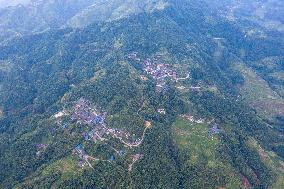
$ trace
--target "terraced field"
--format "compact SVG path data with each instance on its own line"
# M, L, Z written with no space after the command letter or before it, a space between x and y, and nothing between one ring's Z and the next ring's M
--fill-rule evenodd
M191 157L189 163L193 164L197 162L200 157L200 156L205 155L208 160L208 164L211 168L212 167L216 166L218 163L215 156L215 151L218 146L219 140L217 137L211 138L208 135L208 125L206 124L201 124L191 123L188 121L182 119L178 119L175 123L173 128L173 132L175 136L175 141L178 146L183 149L190 151Z
M231 166L227 164L220 161L217 155L216 151L218 148L219 143L220 145L221 140L218 136L210 137L208 134L208 124L206 123L199 124L190 122L181 118L179 118L173 125L173 129L172 127L175 142L179 148L189 153L189 158L187 162L190 166L195 166L198 162L206 160L207 166L211 169L217 168L221 168L225 174L230 175L230 181L226 188L231 189L239 189L241 184L240 179Z
M284 101L282 97L278 95L275 91L273 91L267 82L261 77L256 73L255 74L254 70L243 64L239 64L235 67L243 74L245 81L244 85L240 88L240 91L242 95L245 100L252 108L256 109L259 114L263 117L269 119L271 119L277 116L283 116L284 114Z
M78 169L77 167L76 161L74 161L72 157L67 157L56 161L49 165L41 169L34 173L31 177L26 179L23 183L17 186L16 188L22 188L26 185L32 184L36 185L40 188L41 187L45 187L45 186L40 184L44 181L44 178L52 177L52 175L61 177L61 181L63 181L69 178L71 178L79 174L81 174L83 169ZM58 181L56 182L50 179L50 183L53 183L52 186L57 186L61 184Z
M275 183L272 187L272 189L280 189L284 188L284 162L280 160L276 154L272 151L267 151L260 146L255 139L250 139L249 142L250 146L254 148L258 151L259 155L260 156L262 161L273 171L276 176L275 177Z

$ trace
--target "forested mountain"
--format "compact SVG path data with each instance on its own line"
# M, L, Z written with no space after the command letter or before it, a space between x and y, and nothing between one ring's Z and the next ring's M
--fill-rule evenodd
M267 0L257 1L251 0L247 1L243 0L234 0L228 1L224 0L218 1L211 2L209 3L218 9L218 13L231 21L236 20L241 21L239 20L245 21L252 22L261 26L269 30L273 30L284 31L284 19L283 21L284 15L284 1Z
M143 1L133 0L54 0L34 0L27 3L18 4L14 3L17 6L9 6L2 9L0 7L0 32L1 30L0 40L7 40L8 37L12 37L44 31L48 29L57 29L65 27L84 27L94 22L104 22L121 19L133 14L137 14L143 12L150 12L159 9L164 9L167 4L162 0L147 0Z
M274 28L267 28L249 15L239 14L232 20L225 16L226 10L221 10L218 5L205 0L109 1L33 1L33 4L43 3L31 18L26 10L31 6L11 7L1 10L0 19L10 24L1 24L2 30L6 32L10 26L22 35L9 38L3 35L0 52L0 188L203 188L265 188L280 189L284 187L284 127L284 89L283 84L284 66L284 49L283 32ZM22 21L15 27L13 17L15 13L22 14L20 18L34 24L26 28ZM250 0L241 10L254 10ZM227 6L234 6L238 1L228 1ZM273 19L281 21L276 15ZM262 5L269 5L264 0ZM42 19L50 21L42 23Z

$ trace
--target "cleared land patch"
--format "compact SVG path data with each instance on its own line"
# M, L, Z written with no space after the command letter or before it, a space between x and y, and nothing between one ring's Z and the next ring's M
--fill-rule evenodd
M199 157L203 155L207 157L208 161L208 165L213 167L218 164L217 160L216 162L215 151L218 145L218 138L216 137L212 138L208 136L208 125L205 123L199 124L190 122L181 118L175 122L173 126L173 130L175 141L180 148L188 150L191 152L191 158L190 162L191 164L195 164Z
M72 157L67 157L62 159L61 159L47 166L42 169L40 169L28 178L21 184L16 187L17 188L21 188L26 184L30 185L30 184L41 186L40 184L45 181L45 178L48 178L52 176L50 175L60 175L60 179L53 180L53 187L59 185L59 181L62 182L67 179L71 178L78 174L81 174L82 171L80 169L78 170L76 166L77 166L76 161L74 161Z
M9 61L0 61L0 71L6 72L10 72L12 70L13 66Z
M251 107L256 109L259 114L266 118L270 119L276 116L283 116L284 114L284 100L274 91L270 88L267 82L258 75L250 68L245 65L240 63L235 67L243 74L245 81L244 85L240 88L241 95L242 94L245 98L245 100L249 103Z
M226 175L230 175L230 180L226 187L228 189L234 189L241 188L241 182L239 177L231 166L223 163L219 160L216 154L216 150L220 141L219 136L214 136L213 138L208 135L208 123L193 123L183 118L179 118L173 125L173 130L172 128L175 143L183 150L188 151L191 157L186 161L190 165L194 165L198 164L199 160L200 159L205 157L207 161L207 166L210 168L221 168Z

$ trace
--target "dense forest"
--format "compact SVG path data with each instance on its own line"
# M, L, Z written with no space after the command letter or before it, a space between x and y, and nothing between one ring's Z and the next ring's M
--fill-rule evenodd
M203 188L272 188L279 189L283 187L284 173L283 102L283 66L284 40L282 32L270 33L266 39L245 37L242 28L247 24L242 22L235 24L214 13L208 6L197 1L182 1L177 0L165 9L141 13L115 21L94 23L82 29L70 28L56 29L6 40L0 46L0 188ZM90 117L102 114L105 120L98 124L83 118L82 114L86 114ZM95 129L107 127L107 134L99 135L100 130L96 130L91 139L86 135ZM267 93L267 97L256 101L262 96L255 92ZM253 92L249 91L251 82L257 87ZM252 72L244 71L247 66ZM93 139L96 134L100 139ZM83 112L81 106L86 107Z

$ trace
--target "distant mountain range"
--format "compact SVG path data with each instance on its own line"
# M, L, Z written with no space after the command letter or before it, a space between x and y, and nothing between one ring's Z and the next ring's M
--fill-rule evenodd
M256 24L260 25L267 29L279 31L284 32L284 1L272 0L265 0L259 1L247 0L249 1L244 0L236 1L237 0L227 1L222 0L218 1L211 1L207 4L214 6L218 9L218 14L222 15L229 20L237 22L241 20L252 22Z
M40 32L51 29L66 27L73 27L80 28L96 22L106 22L121 19L133 14L138 14L142 12L151 12L155 10L164 9L172 3L171 1L161 0L146 0L142 1L136 0L58 0L54 1L48 0L34 0L30 1L11 1L7 4L7 1L0 2L0 7L5 7L0 10L0 32L1 30L0 41L10 37L19 36L33 32ZM267 29L284 32L283 15L284 3L280 1L267 0L262 2L252 1L209 1L207 5L216 10L216 14L222 15L227 19L232 21L239 20L249 21L262 26ZM202 3L205 5L206 0ZM8 7L5 5L12 5Z
M164 9L168 4L162 0L149 0L145 1L133 0L55 0L57 1L49 0L34 0L29 3L23 4L19 4L16 6L10 6L0 10L0 29L1 33L0 38L5 39L9 37L19 36L36 32L40 32L51 29L66 27L83 27L96 22L104 22L121 19L133 14L137 14L143 12L150 12L155 10Z
M10 6L15 6L20 4L25 5L26 5L32 1L30 0L0 0L0 8L4 8Z

